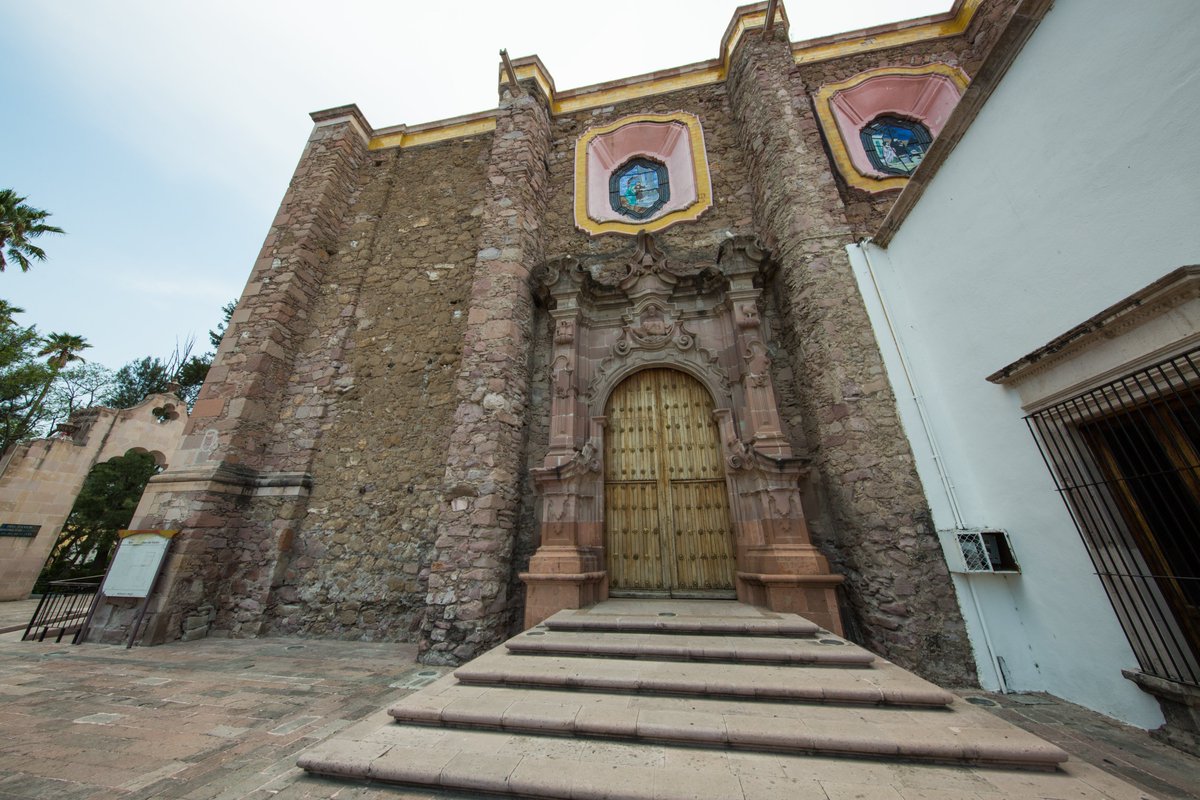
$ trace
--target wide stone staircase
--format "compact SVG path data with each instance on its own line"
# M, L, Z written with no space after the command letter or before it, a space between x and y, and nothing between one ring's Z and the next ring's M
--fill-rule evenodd
M1142 798L1143 794L1099 771L1069 760L1066 753L802 618L728 602L612 600L581 611L563 611L389 708L393 723L356 726L304 753L298 764L311 773L382 784L434 787L450 791L544 798L706 798L721 799L872 797L904 798L1099 797Z

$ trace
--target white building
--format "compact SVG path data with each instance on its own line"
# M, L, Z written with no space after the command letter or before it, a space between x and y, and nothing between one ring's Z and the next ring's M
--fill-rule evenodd
M1148 729L1169 722L1163 736L1196 753L1200 705L1200 609L1200 378L1196 356L1138 373L1200 347L1200 267L1180 268L1200 263L1200 172L1190 137L1200 128L1200 6L1190 0L1130 4L1114 0L1024 2L1027 38L1006 71L978 76L873 241L849 248L951 567L979 552L973 531L1005 531L1019 570L993 549L996 572L960 572L954 577L986 688L1048 692Z

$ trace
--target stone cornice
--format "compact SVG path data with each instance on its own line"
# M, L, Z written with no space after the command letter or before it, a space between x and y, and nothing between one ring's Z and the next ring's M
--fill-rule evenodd
M549 71L536 55L512 59L517 81L533 81L546 98L552 115L566 114L725 81L732 54L748 32L765 27L767 2L739 6L722 37L718 56L713 59L612 81L559 91ZM899 22L793 43L792 51L796 64L807 64L961 34L966 31L983 0L955 0L954 6L947 13ZM495 128L496 109L412 126L398 125L376 131L371 135L370 148L374 150L395 147L408 147L489 132ZM776 5L776 25L788 29L788 19L783 3ZM498 81L502 85L508 80L501 66L498 71Z
M983 0L956 0L950 10L941 14L881 25L801 42L793 44L793 58L797 64L808 64L863 53L903 46L919 42L960 35L967 30Z
M372 128L356 104L351 104L313 112L310 115L315 127L321 127L338 124L349 124L364 141L369 142L373 135Z
M1051 368L1057 364L1102 341L1110 339L1170 310L1191 299L1200 298L1200 265L1190 265L1179 268L1081 323L1034 351L988 376L987 381L1003 385L1015 383Z

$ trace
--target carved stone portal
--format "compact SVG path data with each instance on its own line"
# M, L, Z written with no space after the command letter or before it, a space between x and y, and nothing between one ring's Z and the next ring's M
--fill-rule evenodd
M722 442L736 559L736 596L743 602L798 613L837 633L842 630L834 591L843 577L831 574L827 559L812 546L801 502L801 486L808 469L783 436L771 374L771 358L758 308L770 259L751 237L731 237L719 249L715 260L693 259L680 263L668 258L648 233L638 234L633 256L585 266L570 257L547 264L537 287L554 323L553 350L550 356L551 404L550 447L543 466L532 473L541 497L541 543L522 578L527 586L525 626L530 628L560 609L586 607L610 595L605 555L604 500L605 405L614 388L632 373L652 367L678 369L697 379L713 397L715 422Z

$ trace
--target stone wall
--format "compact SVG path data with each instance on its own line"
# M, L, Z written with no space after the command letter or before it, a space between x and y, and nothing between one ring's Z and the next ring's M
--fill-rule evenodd
M181 530L172 543L143 640L148 643L203 636L213 629L227 635L257 635L265 629L272 596L313 483L309 471L317 450L322 415L339 388L330 380L307 381L307 376L337 371L341 338L322 344L323 354L313 361L313 311L331 291L324 278L341 235L350 225L362 167L366 161L368 126L353 106L314 115L314 128L220 346L186 429L173 466L150 481L130 525L136 528ZM131 619L130 609L117 602L98 610L96 636L103 639L123 634ZM292 407L305 407L304 414L288 414Z
M833 524L832 536L817 540L847 579L846 597L865 644L906 666L938 681L960 684L974 682L973 660L955 596L872 333L845 251L853 235L817 132L817 121L782 27L773 38L745 37L733 56L728 83L755 189L755 224L780 263L775 287L783 315L783 352L790 357L811 454L825 491Z
M303 431L289 430L293 421L316 420L320 447L311 468L313 490L273 600L271 632L355 639L406 640L416 637L425 605L425 583L443 495L442 484L455 404L453 381L459 364L484 196L490 135L377 153L361 168L361 188L327 273L322 298L313 311L313 331L298 362L296 381L272 447L284 447ZM334 389L334 399L323 413L307 400L321 387Z
M534 313L529 276L544 259L543 235L550 129L548 102L531 82L518 91L504 91L489 154L461 361L454 387L457 403L446 459L444 496L429 577L421 645L422 659L428 663L454 663L471 658L502 641L518 623L520 610L508 595L512 580L512 560L522 502L521 489L530 412L530 345Z

